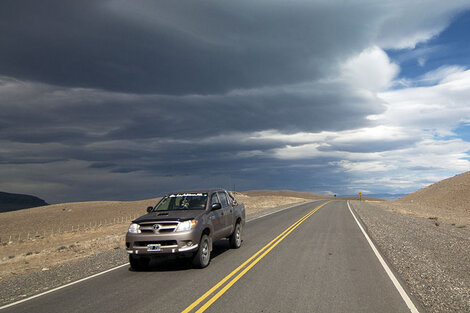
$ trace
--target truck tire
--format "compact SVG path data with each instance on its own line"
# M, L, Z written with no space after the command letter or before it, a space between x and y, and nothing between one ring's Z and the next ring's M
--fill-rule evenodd
M230 247L234 249L237 249L241 247L242 239L241 240L242 232L242 227L240 222L237 222L236 226L235 224L234 232L229 236Z
M192 261L193 265L198 268L204 268L208 266L210 261L210 241L207 235L203 235L201 238L198 251L195 254Z
M129 261L131 269L132 269L135 271L142 271L148 269L149 264L151 259L142 257L137 257L133 255L129 255Z

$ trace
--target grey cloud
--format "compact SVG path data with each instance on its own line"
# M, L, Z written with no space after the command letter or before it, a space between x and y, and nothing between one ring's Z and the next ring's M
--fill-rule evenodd
M170 94L197 94L220 93L235 89L295 83L314 80L334 71L334 64L348 56L362 50L370 41L365 32L361 20L374 17L380 8L348 3L340 5L303 2L289 3L278 1L257 4L252 1L240 1L236 3L209 1L195 3L191 1L166 2L134 1L130 3L119 1L85 1L75 2L65 1L3 1L0 7L1 32L0 69L4 75L58 85L98 88L116 91Z
M352 128L368 124L365 115L380 113L385 108L379 103L371 106L369 100L355 97L343 89L341 95L333 90L311 95L304 97L289 93L276 95L211 97L193 100L179 99L171 99L154 103L152 109L136 110L128 124L110 133L110 138L123 139L161 137L180 138L196 138L212 136L216 133L227 133L241 131L249 132L276 129L282 132L289 133L304 131L339 130Z
M438 167L420 166L415 166L413 167L407 167L408 170L415 171L426 171L438 170L442 169Z
M22 84L18 84L15 91L10 90L10 99L4 103L0 124L7 129L0 134L0 138L13 141L35 143L59 142L66 145L83 146L91 143L116 140L157 139L191 140L195 142L204 138L224 134L248 133L272 129L285 133L290 133L302 131L313 132L324 130L334 131L354 128L372 124L364 116L383 112L384 108L381 101L363 97L352 90L344 83L333 82L329 83L316 83L300 87L286 87L281 90L263 90L234 94L206 96L136 96L129 97L120 93L99 92L87 89L79 91L63 88L50 87L47 91L33 84L26 88ZM27 99L23 99L22 94L25 90L31 96Z
M107 162L97 162L89 165L89 168L99 168L97 169L106 168L111 168L117 165L115 163Z
M386 12L383 12L381 23L376 25L376 40L377 44L385 48L397 49L404 48L412 48L419 42L429 39L438 34L448 26L454 16L463 10L469 10L470 4L465 0L459 0L446 3L439 1L429 1L425 2L417 1L393 1L383 4Z
M44 129L36 130L32 130L29 128L23 128L22 131L16 132L11 131L12 129L11 127L9 131L4 132L2 137L13 141L27 143L37 143L60 142L67 142L71 144L75 143L84 142L87 138L89 141L90 137L83 131L68 129L57 129L52 127Z
M389 151L406 148L411 146L420 140L417 138L402 139L392 140L377 140L364 138L363 140L360 140L349 143L339 143L331 142L325 143L318 148L318 150L323 151L342 151L358 153L378 152Z

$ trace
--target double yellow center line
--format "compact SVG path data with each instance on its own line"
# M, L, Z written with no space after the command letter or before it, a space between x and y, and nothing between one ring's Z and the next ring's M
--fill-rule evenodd
M207 298L212 295L196 312L197 313L203 312L227 291L232 286L265 256L276 246L301 224L318 210L331 201L327 201L314 209L298 220L270 242L248 259L228 275L220 281L203 295L180 313L186 313L190 312L203 302ZM215 295L212 294L216 291L223 286ZM229 282L225 284L228 280Z

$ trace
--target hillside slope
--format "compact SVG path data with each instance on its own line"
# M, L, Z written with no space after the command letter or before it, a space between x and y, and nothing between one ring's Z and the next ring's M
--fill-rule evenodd
M0 192L0 212L5 212L18 210L22 209L48 205L45 201L35 196L30 195L10 193L4 192Z
M470 171L438 182L408 195L394 202L397 203L412 203L417 205L466 213L470 213Z

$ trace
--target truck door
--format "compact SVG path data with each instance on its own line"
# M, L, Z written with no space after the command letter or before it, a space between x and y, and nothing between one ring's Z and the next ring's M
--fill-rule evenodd
M225 192L223 191L219 191L218 194L219 198L221 202L222 208L224 215L224 235L222 236L226 236L230 235L233 230L232 228L234 223L233 222L233 209L231 205Z
M214 236L213 241L217 240L223 237L224 230L225 224L225 219L224 208L222 204L222 208L217 210L211 210L209 213L209 217L211 221L213 226ZM213 204L217 203L221 203L221 202L216 192L211 195L210 207Z

